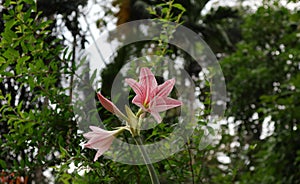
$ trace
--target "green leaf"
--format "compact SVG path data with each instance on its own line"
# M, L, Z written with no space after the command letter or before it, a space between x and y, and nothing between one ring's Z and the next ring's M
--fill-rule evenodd
M167 13L169 10L169 8L165 7L161 9L161 11L163 14L167 14Z
M210 135L215 136L215 130L210 126L208 126L206 127Z
M174 7L182 11L186 11L186 9L180 4L176 3L172 5Z
M160 7L168 5L166 3L163 3L155 5L156 7Z
M20 5L17 5L16 9L18 12L22 12L23 6L23 4L18 4Z
M20 115L22 113L21 110L23 103L23 101L22 101L18 104L17 109L17 111Z
M57 71L58 69L58 64L56 62L52 62L50 63L50 67L53 71Z
M96 77L97 73L97 69L95 69L90 79L90 84L94 84L93 83Z
M24 22L30 22L28 21L32 13L32 10L30 9L25 13L23 18Z
M9 60L14 60L19 57L19 52L15 50L12 48L8 48L3 54L3 56Z
M9 43L13 42L13 39L17 38L17 35L14 31L10 30L4 30L6 31L2 33L3 39L4 39Z
M4 6L7 7L8 7L13 4L16 4L10 1L12 0L5 0L4 2Z
M35 2L32 0L23 0L24 2L28 4L35 5Z
M1 168L6 168L7 166L5 161L0 159L0 164Z
M70 156L66 149L65 149L61 146L60 147L61 156L60 154L61 159L62 158L66 158L64 157L69 156L70 158Z
M5 58L4 58L0 56L0 64L4 64L6 62Z
M30 59L30 56L26 56L19 58L17 61L16 69L16 73L19 74L26 72L26 70L24 70L24 66L26 66L25 63L26 61Z
M37 29L44 29L48 27L49 25L49 23L50 25L52 21L47 21L40 23L37 27Z
M28 53L28 49L25 41L21 41L20 44L24 53Z
M6 22L5 23L5 28L7 32L7 30L11 30L11 28L18 22L14 19L11 19Z
M6 95L7 103L10 104L12 98L10 93L9 93Z
M25 62L29 60L30 58L30 56L23 56L25 57L21 57L18 61L19 62Z

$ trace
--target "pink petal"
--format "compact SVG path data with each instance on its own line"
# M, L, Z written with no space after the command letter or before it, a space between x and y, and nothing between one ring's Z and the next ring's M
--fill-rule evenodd
M178 100L173 99L168 97L157 97L152 100L154 101L151 101L150 106L150 111L153 112L160 112L165 111L172 108L177 107L182 105L182 102Z
M133 99L132 102L137 105L138 104L143 104L143 103L142 99L140 95L136 95Z
M103 148L106 144L110 142L112 143L112 141L116 138L112 135L110 136L105 137L107 138L94 138L88 141L84 146L88 148L99 149L103 149Z
M94 148L98 149L102 147L103 142L104 142L111 139L113 140L114 138L115 137L111 134L106 134L100 135L102 134L97 134L95 135L91 138L90 139L85 145L84 143L84 147L90 148ZM91 133L90 131L89 133Z
M143 109L143 111L147 111L145 107L144 106L144 102L142 100L140 95L137 95L133 98L132 103Z
M175 83L175 79L172 79L165 81L163 84L159 85L157 89L156 96L161 97L168 96L172 90Z
M98 98L103 107L107 110L114 114L115 114L121 118L125 120L127 119L125 115L110 101L106 98L100 93L97 93Z
M90 130L91 129L94 131L83 134L84 137L88 139L90 139L90 141L89 142L94 139L96 138L99 139L104 139L117 133L120 130L109 131L102 129L98 127L92 126L90 126Z
M92 139L93 137L98 135L98 133L93 132L89 132L82 135L87 139Z
M94 126L89 126L89 127L93 132L102 133L107 133L108 131L98 127Z
M157 82L154 75L153 74L150 69L143 67L142 69L141 67L140 75L139 79L140 79L141 86L144 87L143 96L141 96L145 103L148 103L150 100L155 94L155 90L157 87Z
M154 111L152 112L151 113L151 114L158 123L161 123L162 119L158 112Z
M106 151L108 150L98 150L95 155L94 160L95 163L101 155Z
M155 88L157 87L157 83L154 75L149 68L144 67L142 68L141 69L139 79L142 86L147 86L151 88Z
M94 161L96 161L103 153L109 149L113 141L113 138L112 140L108 140L104 142L103 143L101 146L102 147L99 147L96 154L94 158Z
M98 149L94 158L94 162L98 160L98 159L104 152L108 150L109 149L99 149L99 151Z
M82 135L87 139L93 139L91 138L95 137L103 135L106 135L106 133L101 133L93 131L91 132L89 132Z
M134 91L136 94L137 95L143 96L143 87L139 86L141 85L133 79L129 78L126 78L125 81Z
M90 126L90 129L93 131L84 134L83 136L90 140L85 144L84 145L85 148L89 148L96 149L98 150L94 158L94 161L96 161L103 153L109 149L112 143L115 138L115 135L124 130L125 129L119 129L111 131L105 130L95 126Z

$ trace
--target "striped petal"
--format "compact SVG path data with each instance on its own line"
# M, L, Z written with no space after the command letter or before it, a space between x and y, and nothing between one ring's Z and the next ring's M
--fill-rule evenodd
M125 81L134 91L137 95L142 96L143 96L143 87L141 87L141 86L138 82L133 79L129 78L126 78Z
M168 97L158 97L152 100L154 101L151 101L150 106L150 111L153 112L160 112L165 111L172 108L177 107L182 105L182 102L178 100L173 99Z
M144 101L144 103L148 103L155 94L154 94L156 90L155 90L157 87L157 82L154 75L153 74L150 69L143 67L141 70L139 79L141 84L142 87L143 85L144 90L142 98Z
M107 110L121 118L121 119L126 120L127 120L127 118L113 103L102 95L101 93L97 93L98 98L103 107Z
M159 113L155 111L151 112L151 114L154 118L156 121L156 122L161 123L162 119Z
M168 96L171 92L175 83L175 79L172 79L165 81L163 84L159 85L156 92L156 96L159 97L164 97Z
M97 152L94 158L94 161L96 161L103 153L109 149L114 139L117 134L124 130L124 128L121 128L117 130L112 131L108 131L94 126L90 126L90 129L93 131L84 134L82 135L86 138L90 140L85 144L84 145L85 148L97 149Z

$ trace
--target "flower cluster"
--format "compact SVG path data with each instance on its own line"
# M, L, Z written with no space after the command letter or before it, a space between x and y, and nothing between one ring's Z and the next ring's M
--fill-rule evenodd
M173 99L168 96L171 92L175 83L175 79L171 79L166 81L162 84L158 85L154 75L153 74L150 69L143 67L140 72L139 81L129 78L125 79L125 81L133 90L136 94L136 95L131 102L141 108L135 115L132 111L128 106L125 106L126 114L125 116L111 101L106 98L100 93L97 94L99 100L103 107L120 118L126 122L126 126L118 128L117 130L110 131L104 130L98 127L90 126L91 132L86 133L82 136L90 140L83 147L96 149L98 150L95 156L94 161L96 161L103 153L109 149L115 137L119 134L125 130L130 131L133 136L138 136L140 133L140 128L142 120L146 113L150 113L158 123L161 123L162 119L159 113L175 107L181 106L182 105L181 101Z

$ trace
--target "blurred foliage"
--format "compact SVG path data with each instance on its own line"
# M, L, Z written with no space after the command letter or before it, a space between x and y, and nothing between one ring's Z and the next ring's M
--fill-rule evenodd
M42 172L62 162L60 146L64 148L72 155L78 147L77 131L76 122L72 121L73 113L70 104L71 100L66 93L69 91L68 87L63 87L61 81L64 80L62 75L71 76L73 72L68 65L71 57L61 44L62 41L51 35L51 21L43 19L33 0L22 0L18 1L4 1L2 14L4 25L3 32L1 32L0 55L0 99L1 103L0 114L1 135L0 138L1 143L0 162L0 169L6 172L15 172L22 176L28 176L30 182L34 181L37 183L48 183Z
M237 162L245 152L243 160L245 165L240 169L239 173L236 177L236 181L242 181L241 183L300 183L299 168L299 143L300 138L299 129L299 74L300 44L299 40L300 34L300 13L291 11L280 5L275 3L259 7L256 12L246 17L242 27L242 32L243 40L237 44L237 51L221 61L226 80L230 99L228 111L228 116L234 117L236 122L235 129L237 134L224 141L224 144L229 146L233 140L238 142L240 146L230 153L233 162ZM274 128L274 132L266 136L266 130L272 127L272 121ZM271 121L264 123L268 126L263 128L263 123L267 117L271 117ZM249 149L252 145L254 149Z

